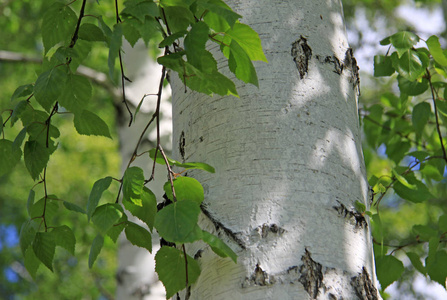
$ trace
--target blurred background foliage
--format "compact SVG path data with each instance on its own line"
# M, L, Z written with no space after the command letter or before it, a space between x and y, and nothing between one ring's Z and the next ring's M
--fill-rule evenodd
M22 163L11 173L0 177L0 299L114 299L116 260L116 246L107 239L100 256L93 269L89 271L87 262L89 247L95 235L85 216L64 210L63 214L58 215L59 223L68 225L73 228L77 240L76 257L65 251L57 251L54 275L42 266L39 270L36 280L32 280L25 270L21 252L18 246L18 235L21 225L27 219L26 206L29 190L34 185L25 167ZM71 116L63 116L56 119L61 129L58 151L52 157L47 174L50 193L85 207L92 185L97 179L107 176L120 177L120 165L119 142L116 130L118 112L113 102L114 97L102 88L94 88L95 110L109 125L113 138L79 136L70 124L63 124ZM385 53L388 47L380 47L378 43L381 39L401 30L417 30L414 24L396 12L403 7L416 8L425 13L441 13L446 5L436 0L417 1L401 0L343 0L344 12L351 45L354 49L361 68L361 83L360 114L365 108L381 102L381 95L388 93L397 93L396 77L372 78L373 56L379 52ZM442 213L447 213L447 192L445 176L440 183L431 187L434 198L426 202L417 204L406 201L389 192L382 201L380 209L383 226L384 244L399 245L415 240L412 228L415 224L434 225ZM35 58L42 58L43 48L39 29L42 16L50 1L38 0L0 0L0 51L9 51ZM41 67L37 63L0 61L0 112L11 107L10 98L17 86L34 82ZM383 144L373 147L364 142L364 153L369 177L373 174L389 174L395 163L387 157ZM407 261L404 275L393 288L408 299L429 299L429 296L417 290L413 283L415 270ZM114 1L98 0L88 0L89 11L101 16L111 25L114 21ZM84 64L89 67L100 72L107 73L107 52L104 48L95 47ZM105 201L113 201L117 191L117 185L105 192ZM423 255L427 250L426 245L418 245L412 250ZM442 17L443 26L434 34L445 36L445 21ZM80 0L72 4L75 11L79 11ZM36 199L40 198L41 187L37 187ZM421 17L418 22L429 22ZM441 39L441 44L445 47L445 39ZM425 32L415 32L423 36Z

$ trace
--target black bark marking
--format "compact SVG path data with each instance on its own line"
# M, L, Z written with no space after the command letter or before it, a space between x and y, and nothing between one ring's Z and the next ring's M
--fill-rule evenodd
M262 238L266 238L269 234L270 233L281 235L286 231L284 229L275 224L272 224L270 225L266 223L261 226L257 228L260 232Z
M358 92L360 96L360 85L359 68L357 65L356 59L354 57L352 48L348 48L348 49L345 54L345 57L343 62L344 66L350 70L351 70L350 82L351 82L353 89L354 89L358 88Z
M319 293L319 290L322 285L323 279L322 265L314 261L311 257L311 253L305 248L305 253L301 259L303 263L299 268L300 275L299 281L303 286L308 293L312 298L312 299L316 299Z
M261 286L265 286L275 284L276 282L275 277L271 276L260 267L259 262L256 266L254 271L250 277L246 277L242 287L253 286L251 285Z
M333 208L337 211L339 215L345 218L349 218L351 220L355 220L355 227L358 228L367 228L368 225L365 218L362 213L355 211L347 209L346 206L337 200L339 204L338 206L333 206Z
M182 131L179 140L179 150L183 163L185 160L185 136L184 131Z
M303 79L304 77L308 72L309 60L311 59L312 55L312 51L310 47L309 47L307 43L307 39L300 35L300 39L296 41L292 44L291 53L292 58L295 63L300 75L300 78Z
M377 290L371 280L368 273L364 267L362 269L362 273L359 273L358 276L355 276L351 278L351 285L354 289L356 294L359 299L371 300L375 300L379 299Z
M195 253L194 258L196 260L202 257L203 250L199 250Z
M359 68L357 65L356 59L354 57L352 48L348 48L346 52L345 51L345 56L342 63L335 55L330 56L322 57L318 55L315 56L317 60L321 63L328 64L332 64L334 68L333 72L339 75L341 75L344 70L350 70L351 74L349 80L354 90L358 89L358 95L360 95L360 85Z
M333 72L339 75L341 75L343 71L344 66L343 65L340 61L335 55L329 56L327 56L323 58L321 56L317 55L316 56L317 60L321 63L326 64L332 64L334 68Z
M201 207L202 212L206 215L213 224L217 230L221 229L232 239L242 248L240 249L246 249L246 245L245 244L241 239L237 237L237 233L234 232L224 225L219 221L211 215L211 214L206 208L204 204L202 203L200 207Z

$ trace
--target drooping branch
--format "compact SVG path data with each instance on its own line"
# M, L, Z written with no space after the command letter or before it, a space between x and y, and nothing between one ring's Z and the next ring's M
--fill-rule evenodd
M91 80L95 84L105 89L112 97L114 101L115 107L122 99L122 95L120 90L111 83L106 74L85 66L81 65L77 68L77 73ZM10 51L0 50L0 62L19 63L26 63L41 64L43 60L39 57Z

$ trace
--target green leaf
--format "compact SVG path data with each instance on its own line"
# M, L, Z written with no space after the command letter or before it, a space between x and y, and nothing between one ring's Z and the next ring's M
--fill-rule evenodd
M152 231L154 224L155 216L157 212L157 203L155 195L148 188L144 187L141 196L139 204L135 204L134 202L128 201L124 199L123 200L124 207L132 213L136 217L148 225L149 229Z
M410 81L403 77L399 75L397 78L400 92L410 96L416 96L421 94L428 90L429 84L428 80L424 78L422 78L420 82L418 81Z
M23 255L25 256L26 251L28 248L32 243L35 237L36 233L35 224L30 220L24 223L23 223L20 231L19 242L20 247Z
M143 248L147 249L150 252L152 252L152 239L151 235L147 230L140 226L136 224L131 222L127 222L127 225L125 229L125 233L128 240L134 245Z
M11 172L19 161L20 161L22 154L22 152L19 146L13 145L15 144L11 141L5 139L1 139L0 142L0 176L2 176L6 174Z
M103 136L111 138L111 136L107 124L98 116L96 114L86 110L83 110L80 114L75 114L74 119L74 125L78 133L82 135L90 135Z
M182 7L182 5L186 4L184 0L179 0L178 6L164 6L164 11L167 21L172 32L177 32L186 30L190 25L195 23L194 15L192 13L188 8ZM166 1L162 2L163 3Z
M426 241L428 241L433 237L437 237L438 235L438 231L426 225L414 225L412 229L414 234L419 237L419 239Z
M163 165L166 165L166 163L160 151L158 151L157 154L156 163ZM154 148L149 151L149 157L153 160L154 160L156 149L157 148ZM169 165L173 165L180 162L178 162L168 157L167 158Z
M185 170L194 169L198 169L206 171L211 173L215 173L215 168L210 165L205 163L197 162L191 162L181 163L176 161L174 164L174 165L185 169Z
M34 253L39 260L49 269L53 272L53 260L55 252L55 248L56 246L54 238L52 234L48 232L37 232L35 236L34 240L32 244Z
M443 286L445 289L446 285L447 271L446 265L447 267L447 254L444 250L441 250L437 251L430 264L427 265L427 272L430 277L430 279L437 282Z
M165 8L171 6L181 6L185 8L189 8L189 6L196 0L160 0L160 5Z
M165 207L156 214L154 225L161 237L162 237L167 241L175 243L183 243L192 242L201 239L201 234L196 232L197 226L198 216L200 212L200 207L196 202L188 200L174 202Z
M425 102L421 102L414 106L412 113L412 120L413 126L418 134L421 134L430 117L431 111L431 105Z
M76 240L74 235L72 231L68 226L64 225L63 226L55 227L51 232L51 233L54 237L54 241L56 245L61 247L65 249L74 255L75 249Z
M204 191L202 185L196 179L182 176L177 178L173 182L177 200L180 201L188 200L193 201L200 205L204 199ZM172 192L170 182L166 182L164 186L164 190L167 196L171 200L173 200Z
M178 292L186 287L186 276L185 257L183 252L175 248L171 247L163 246L157 253L155 257L156 264L155 269L166 290L166 297L170 298ZM187 254L186 259L188 266L188 284L191 285L197 280L200 274L200 268L197 262Z
M410 260L414 268L420 272L421 274L426 275L426 270L421 261L419 255L413 252L406 252L406 254Z
M380 257L376 260L376 264L377 276L379 281L381 285L382 290L384 290L392 283L400 278L404 270L403 263L392 255L386 255Z
M88 79L82 76L70 74L68 77L66 86L58 100L61 106L72 112L82 112L89 103L92 95L92 87Z
M40 219L43 215L45 211L45 216L47 224L48 224L57 213L59 208L58 201L55 201L50 198L50 194L46 200L45 201L45 197L42 198L37 201L30 209L30 218L35 219L40 218L36 221L40 223L41 219Z
M240 46L246 53L251 60L256 61L261 61L268 62L263 52L260 39L257 33L251 28L247 25L239 23L237 23L231 28L225 32L225 35L236 41Z
M88 264L90 269L91 269L99 254L102 248L104 243L104 239L102 235L98 234L93 241L90 251L89 256Z
M45 12L42 23L42 38L46 53L54 46L59 43L67 44L71 39L71 38L74 33L77 21L77 17L74 11L70 7L70 6L60 2L53 2L48 8Z
M440 229L443 233L446 232L447 232L447 214L446 214L439 216L438 224Z
M395 70L392 65L391 58L390 56L379 55L375 55L377 56L374 56L374 77L391 76L395 71Z
M125 172L123 178L123 198L136 204L141 204L140 196L142 192L144 184L144 174L142 169L138 167L129 167Z
M447 65L447 58L444 53L439 42L439 41L438 37L433 35L426 42L427 45L429 49L431 55L433 56L434 60L442 66L446 67Z
M187 33L187 32L185 29L184 31L180 31L166 37L160 42L159 47L161 48L172 45L176 40L184 37Z
M125 7L121 14L124 15L132 16L138 19L142 22L144 22L146 16L157 17L159 16L159 10L156 4L152 0L146 1L137 1L134 0L130 1L126 1L125 3Z
M416 203L420 203L426 201L432 197L426 185L412 176L407 175L406 179L410 185L415 185L417 189L411 189L399 182L396 182L393 187L395 192L403 199Z
M114 25L114 29L112 33L110 34L109 39L109 54L108 59L109 75L113 82L115 79L115 63L116 59L119 55L119 51L121 51L122 41L122 37L123 33L122 30L122 26L120 23Z
M106 233L121 217L123 213L122 214L122 209L120 205L115 203L113 204L109 203L97 207L95 211L92 216L92 221L98 228L102 233Z
M27 203L27 211L30 216L31 214L31 209L34 203L35 195L35 191L32 189L31 189L28 196Z
M406 155L414 157L420 161L424 161L425 159L426 158L430 156L430 154L428 152L424 151L413 151L406 154Z
M408 50L401 55L399 59L397 53L393 53L391 56L393 66L398 73L410 81L414 81L420 77L424 74L429 63L429 60L426 54L422 52L418 52L414 50Z
M127 215L124 212L121 217L117 222L117 224L114 224L111 228L107 230L106 234L110 237L113 242L116 243L121 233L124 229L125 228L128 221Z
M401 184L410 189L414 190L418 187L415 186L417 185L411 184L405 179L405 177L397 173L395 169L392 169L392 173Z
M208 10L208 12L205 16L204 19L207 24L217 32L223 32L227 30L228 26L232 28L238 19L242 18L242 16L236 13L222 1L218 0L212 0L205 2L201 2L199 5L204 9ZM226 26L221 25L223 20Z
M39 104L48 112L49 112L56 101L64 89L67 79L67 74L62 65L61 67L56 67L49 70L40 74L36 81L34 89L34 96Z
M401 49L406 50L411 48L418 43L418 42L420 38L415 34L411 32L406 31L402 31L392 35L390 39L391 44L397 49Z
M63 201L63 203L64 207L71 211L77 212L82 214L86 214L86 211L84 209L77 205L73 203L67 201Z
M203 241L209 245L215 253L221 257L230 257L236 264L237 262L237 257L236 253L220 239L217 237L206 231L202 231L203 237Z
M79 31L79 38L88 41L95 41L106 42L107 40L102 30L97 26L93 24L89 23L85 23L80 26Z
M36 279L36 275L39 265L40 267L41 262L36 256L32 248L28 248L24 254L24 265L26 269L31 276L34 280Z
M254 67L249 57L239 44L234 40L232 40L230 45L229 66L230 70L235 74L237 78L245 82L246 83L250 83L258 87L259 87L257 75Z
M46 167L49 160L50 153L46 147L35 141L26 141L24 148L24 156L25 164L31 176L34 180L38 179L40 172Z
M25 84L27 85L22 85L17 88L14 92L12 96L10 101L12 102L18 98L25 97L31 95L33 91L33 85L31 84Z
M355 201L354 205L356 210L361 213L364 213L366 211L366 207L365 204L358 201Z
M208 38L209 28L205 22L196 22L191 28L190 32L186 36L184 42L185 49L188 62L196 68L203 72L210 73L217 70L217 66L215 60L209 52L205 50L205 45Z
M108 189L111 183L112 179L112 177L106 177L96 181L93 186L91 193L90 193L86 209L89 221L94 212L104 191Z

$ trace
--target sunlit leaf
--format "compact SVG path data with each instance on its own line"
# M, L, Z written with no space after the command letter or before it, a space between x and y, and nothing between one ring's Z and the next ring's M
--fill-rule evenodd
M176 199L179 201L188 200L193 201L200 205L204 199L204 191L202 185L196 179L188 177L181 176L181 177L176 178L173 182L176 195ZM166 182L164 186L164 190L169 199L173 200L172 191L171 187L170 182Z

